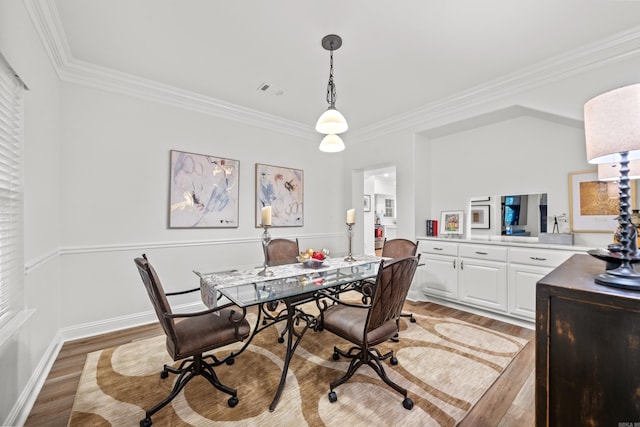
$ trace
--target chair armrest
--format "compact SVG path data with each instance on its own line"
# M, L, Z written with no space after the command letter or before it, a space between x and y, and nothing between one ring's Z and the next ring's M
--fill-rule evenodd
M371 304L359 303L353 303L342 300L338 298L333 294L325 291L319 291L314 294L314 298L319 309L322 310L323 308L326 309L327 305L326 300L331 300L334 304L338 304L353 307L365 308L369 308ZM319 307L321 302L324 307Z

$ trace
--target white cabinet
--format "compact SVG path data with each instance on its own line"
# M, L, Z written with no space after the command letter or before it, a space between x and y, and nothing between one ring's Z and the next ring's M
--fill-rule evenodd
M508 310L510 314L530 320L535 320L535 314L536 302L535 295L536 285L538 281L554 268L520 264L509 264L508 294Z
M535 320L535 294L537 282L556 267L575 253L573 252L544 249L524 248L510 248L509 251L508 308L509 314L529 320Z
M424 294L456 303L494 312L529 321L535 320L535 294L537 282L552 270L581 249L563 250L538 247L534 244L527 246L519 245L480 243L465 241L454 242L436 238L419 238L422 266L417 273L418 286Z
M458 244L446 242L424 242L419 245L421 256L421 261L424 265L419 272L419 282L423 292L428 294L447 299L457 299L457 261Z
M459 262L458 277L459 293L458 297L460 301L481 307L502 312L507 312L507 249L503 247L474 245L460 245L459 252Z

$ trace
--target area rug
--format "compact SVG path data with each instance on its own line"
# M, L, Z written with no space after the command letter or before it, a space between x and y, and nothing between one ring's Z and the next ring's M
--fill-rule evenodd
M399 362L395 367L385 361L385 370L392 379L407 389L415 405L411 411L402 406L403 397L382 382L369 367L363 367L347 382L336 388L338 400L331 404L328 399L329 383L343 375L348 365L344 359L333 361L333 345L348 350L349 344L329 332L306 332L292 360L283 393L275 412L268 411L279 381L285 348L277 339L283 324L268 328L256 336L247 350L236 358L234 364L217 367L216 372L223 383L238 389L239 404L231 409L227 404L228 396L215 389L201 377L194 378L175 399L152 417L154 426L383 426L396 425L419 426L452 426L457 424L490 387L526 344L526 340L451 318L435 316L412 308L416 324L402 317L399 343L390 341L379 346L381 351L394 350ZM150 408L167 395L176 376L172 374L164 380L158 375L164 363L173 363L165 349L165 336L159 336L91 353L87 357L69 421L69 426L137 426L145 414L144 408ZM223 348L228 352L238 345ZM256 319L251 314L250 323Z

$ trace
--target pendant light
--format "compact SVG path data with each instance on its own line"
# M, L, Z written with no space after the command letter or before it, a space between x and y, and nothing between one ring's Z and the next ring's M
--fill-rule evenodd
M330 51L330 71L326 98L329 105L327 110L321 115L316 124L315 128L317 132L327 135L322 141L319 147L320 151L331 152L338 152L344 150L345 147L342 139L337 135L344 132L348 129L348 125L343 115L335 108L336 94L336 90L333 78L333 51L338 49L342 46L342 41L340 36L333 34L325 36L322 40L322 47Z

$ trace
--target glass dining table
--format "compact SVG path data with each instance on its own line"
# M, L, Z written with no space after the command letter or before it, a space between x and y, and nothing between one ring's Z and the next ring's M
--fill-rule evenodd
M283 331L286 336L286 350L283 368L279 384L269 410L274 411L282 394L290 361L299 343L308 328L315 329L318 323L316 316L304 312L302 305L315 300L317 291L330 290L336 294L355 289L363 280L375 278L382 258L369 255L355 256L355 261L348 261L342 258L327 258L321 266L313 268L297 263L270 267L271 275L267 276L259 274L264 267L240 266L213 273L204 273L196 272L200 277L202 301L209 307L215 307L222 296L244 309L258 305L258 314L255 325L249 338L235 355L242 353L248 346L255 335L266 328L285 320L286 326ZM282 335L279 342L285 342Z

